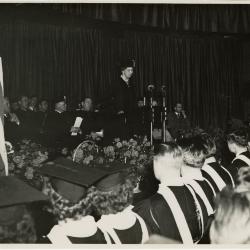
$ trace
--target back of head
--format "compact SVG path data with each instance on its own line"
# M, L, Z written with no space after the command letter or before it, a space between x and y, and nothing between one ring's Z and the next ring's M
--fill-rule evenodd
M201 136L202 140L207 152L206 158L213 156L215 156L216 152L216 146L214 138L212 138L212 136L207 133L202 133Z
M247 129L245 128L239 128L241 129L234 130L227 135L227 140L229 144L231 144L233 143L239 147L247 147L248 143L248 138L249 134Z
M212 244L250 244L250 192L249 190L241 192L240 190L229 188L231 187L226 187L218 194L216 202L216 210L215 217L210 229L210 236Z
M196 168L200 168L199 169L203 166L205 159L206 155L208 154L205 145L204 147L204 142L201 137L202 136L193 136L195 137L188 138L184 138L180 140L177 141L177 144L181 147L183 154L183 160L184 164L190 167Z
M154 173L156 178L160 181L165 177L167 176L170 171L175 172L180 172L182 161L182 155L181 148L174 142L169 142L164 144L160 144L155 153L154 160Z

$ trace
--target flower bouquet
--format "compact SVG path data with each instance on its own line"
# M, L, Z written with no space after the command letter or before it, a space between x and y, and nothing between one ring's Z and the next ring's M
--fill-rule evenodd
M9 175L14 175L22 179L29 184L39 189L41 188L41 180L42 182L40 175L35 170L41 167L43 162L45 162L48 158L48 153L47 149L43 147L39 144L33 142L29 140L22 140L17 146L17 148L8 153L8 157Z

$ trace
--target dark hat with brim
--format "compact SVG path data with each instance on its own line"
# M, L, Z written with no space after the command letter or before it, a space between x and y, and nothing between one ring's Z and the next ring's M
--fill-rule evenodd
M41 192L33 188L17 178L12 176L1 176L0 179L0 208L4 207L17 205L29 203L36 201L40 201L47 200L47 197Z
M101 169L92 167L84 166L66 158L61 157L51 162L47 163L38 170L41 173L45 175L59 179L78 185L82 186L87 188L91 186L95 183L102 178L107 175L107 173Z

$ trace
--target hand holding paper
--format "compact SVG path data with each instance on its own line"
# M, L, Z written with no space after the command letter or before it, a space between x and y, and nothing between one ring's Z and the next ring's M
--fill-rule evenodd
M70 131L72 136L76 136L79 131L80 131L80 127L83 119L80 117L76 117L75 123L74 124L72 128L71 127L71 131Z

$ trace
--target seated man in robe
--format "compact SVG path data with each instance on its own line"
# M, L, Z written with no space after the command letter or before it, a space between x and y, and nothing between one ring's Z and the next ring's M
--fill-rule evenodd
M76 111L75 115L76 117L78 116L82 118L83 119L81 125L82 137L84 138L92 133L98 132L102 130L103 128L103 126L101 118L99 114L99 110L94 107L93 101L90 97L86 97L81 104L81 109Z
M82 140L82 135L81 137L82 132L80 127L74 127L75 118L71 116L71 114L67 112L67 105L64 96L60 96L55 99L55 110L49 113L44 126L45 131L45 135L47 138L47 144L52 147L59 149L65 148L71 149L75 148ZM74 136L71 134L73 133L77 134Z
M28 97L25 95L21 95L19 99L19 103L20 109L16 111L17 117L19 118L20 122L21 138L24 139L34 139L35 135L35 119L34 112L28 109L28 105L29 105L28 101Z

